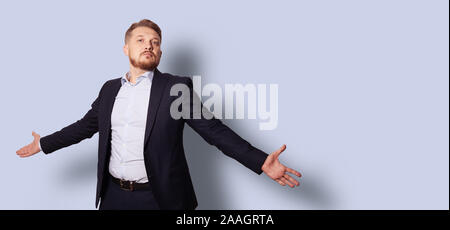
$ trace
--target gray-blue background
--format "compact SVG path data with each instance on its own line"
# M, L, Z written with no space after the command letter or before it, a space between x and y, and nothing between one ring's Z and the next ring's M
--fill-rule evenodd
M287 143L287 150L280 156L283 162L303 173L300 187L293 189L282 187L264 175L258 176L205 142L188 127L185 132L185 149L199 203L199 209L449 209L449 203L449 8L447 0L419 1L354 1L214 1L47 1L4 1L0 2L1 128L0 174L1 178L0 209L94 209L97 142L98 135L47 156L41 153L26 159L20 159L14 152L32 140L32 129L44 137L81 118L88 110L104 81L123 75L128 69L128 60L122 51L124 33L131 23L146 17L157 22L163 30L163 56L159 69L165 72L184 75L202 75L204 83L279 84L279 120L277 130L259 131L258 120L225 120L227 124L254 145L269 153Z

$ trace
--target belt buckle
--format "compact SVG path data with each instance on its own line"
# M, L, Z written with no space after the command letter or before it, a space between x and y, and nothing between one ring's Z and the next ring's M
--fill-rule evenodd
M122 180L119 181L121 189L125 190L126 191L132 191L134 190L133 181L128 181L130 182L126 181L129 183L124 183L124 181ZM129 185L128 188L124 185L127 184Z

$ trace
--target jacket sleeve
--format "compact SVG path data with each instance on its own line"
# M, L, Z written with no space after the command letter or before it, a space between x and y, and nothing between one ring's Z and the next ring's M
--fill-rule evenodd
M262 151L256 148L242 138L219 120L210 114L211 119L206 118L201 114L194 117L195 105L202 111L210 113L206 108L204 108L199 97L194 93L191 79L186 77L186 81L185 83L189 89L190 95L189 101L190 107L190 117L184 118L186 123L191 127L208 143L215 146L226 155L236 160L249 169L258 174L263 173L261 168L268 155Z
M105 87L106 83L105 83L100 91L99 95L91 105L91 109L84 115L84 117L72 124L65 127L58 131L44 137L40 139L41 150L46 154L48 154L65 147L78 143L83 140L87 138L91 138L98 130L98 117L99 103L102 93L102 92Z

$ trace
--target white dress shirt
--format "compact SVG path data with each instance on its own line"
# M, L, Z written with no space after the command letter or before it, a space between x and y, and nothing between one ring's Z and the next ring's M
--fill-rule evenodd
M114 105L111 116L111 156L109 166L109 171L111 175L117 178L140 183L148 182L144 161L144 144L145 132L150 93L153 76L153 72L149 71L138 77L135 84L131 83L128 78L128 73L121 79L122 85L115 99Z

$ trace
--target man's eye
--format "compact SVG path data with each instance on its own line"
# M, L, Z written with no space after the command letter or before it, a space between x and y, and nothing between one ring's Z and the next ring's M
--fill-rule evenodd
M144 40L142 39L137 40L140 42Z

